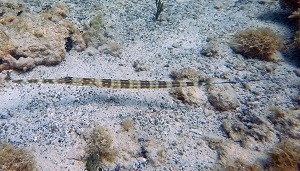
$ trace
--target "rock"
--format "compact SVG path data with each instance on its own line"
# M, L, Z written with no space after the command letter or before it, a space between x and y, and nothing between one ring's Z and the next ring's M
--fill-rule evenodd
M220 44L217 40L216 38L208 38L207 43L203 48L201 51L201 55L202 54L208 57L217 57L219 56L221 51L220 48Z
M199 87L187 87L185 88L179 88L171 90L170 94L172 97L181 101L184 103L195 106L199 107L204 105L207 101L207 96L206 96L204 91Z
M91 46L87 48L86 51L89 56L93 56L98 53L98 49L94 48L96 47Z
M29 10L24 9L21 15L17 15L18 11L14 5L1 7L1 10L6 11L0 18L0 44L2 45L0 48L0 71L9 69L28 70L38 65L51 65L60 63L64 58L67 49L74 47L77 51L81 51L85 49L86 45L80 32L73 24L64 18L67 13L66 7L61 4L55 5L55 10L48 10L39 14L32 14L28 12ZM71 42L68 47L66 47L67 42Z
M223 111L233 110L237 108L240 104L236 93L230 84L216 84L214 85L209 85L208 92L209 93L208 98L209 102L217 109ZM214 82L219 82L223 80L217 79L215 79L211 81Z
M147 71L149 69L147 65L144 63L138 60L134 61L133 65L132 65L135 71L138 72L143 71Z

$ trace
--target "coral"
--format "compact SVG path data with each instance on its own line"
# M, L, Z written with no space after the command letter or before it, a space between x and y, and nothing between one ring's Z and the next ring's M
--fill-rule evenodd
M233 163L229 163L223 168L225 169L221 169L219 170L234 171L264 171L263 167L258 163L251 164L247 164L240 160L236 160L236 161L231 162Z
M56 2L53 6L53 11L57 14L65 18L65 16L66 18L68 13L68 9L66 5L66 4L59 2L57 4Z
M6 142L0 144L0 170L15 171L32 171L36 170L35 165L33 158L33 157L29 152L25 150L20 148L16 148L10 144Z
M300 28L300 7L298 10L293 12L288 18L296 19L297 21L297 26L299 30Z
M221 52L220 43L216 38L212 38L210 37L206 39L207 43L203 48L201 51L201 55L202 54L208 57L212 57L216 58L220 56Z
M295 39L294 38L296 45L297 43L298 48L300 48L300 30L296 32Z
M108 44L108 47L104 49L104 53L109 54L115 57L121 57L121 53L118 51L121 49L121 45L118 43L114 41L110 41Z
M209 85L208 90L208 99L213 106L217 109L223 111L233 110L237 108L240 104L235 91L234 90L231 85L227 84L220 84L216 85L212 84L213 85ZM216 79L212 79L211 82L220 82L223 80Z
M113 162L116 158L117 154L116 150L112 147L113 140L109 132L105 128L101 126L96 126L93 130L89 138L89 144L86 150L86 152L88 155L87 162L86 164L87 168L96 167L101 167L106 162Z
M133 65L133 67L136 72L145 71L149 70L148 66L143 62L139 60L135 60L137 61L134 61L132 67Z
M231 47L238 53L242 53L245 57L250 58L258 58L262 60L268 61L272 61L276 60L276 52L281 49L282 42L281 38L272 30L268 28L259 28L255 29L247 29L243 31L241 31L235 34L234 39L231 44Z
M90 23L90 29L95 31L99 31L100 28L102 23L102 16L98 14L99 15L97 15L93 18L92 19Z
M292 10L293 11L291 15L287 18L294 19L296 19L297 28L298 30L296 32L294 40L297 47L298 48L300 49L300 0L281 0L280 3L284 8L288 8Z
M217 151L220 159L219 163L220 162L221 166L217 166L217 169L213 169L216 170L237 171L263 171L263 167L261 165L258 161L258 159L263 157L266 155L262 152L261 152L244 148L230 141L226 141L224 144L221 144Z
M64 18L67 13L64 5L60 4L55 4L53 10L49 10L39 14L31 14L21 5L16 5L12 4L4 6L1 6L0 10L2 14L0 18L0 57L1 61L0 66L0 72L4 70L11 69L23 70L25 71L33 68L38 65L48 65L57 64L63 60L65 55L66 51L73 47L78 51L81 51L85 49L86 45L79 30L75 28L73 24L65 19ZM22 16L17 14L22 10Z

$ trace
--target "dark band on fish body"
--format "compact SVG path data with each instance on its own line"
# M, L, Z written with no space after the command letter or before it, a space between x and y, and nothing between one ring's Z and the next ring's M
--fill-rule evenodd
M102 86L105 87L110 88L112 83L112 80L110 79L102 79Z
M161 88L167 88L167 83L164 81L158 81L158 87Z
M130 86L130 81L128 80L120 80L121 86L121 88L129 88Z
M189 86L194 86L196 85L192 82L186 82L186 85Z
M47 83L54 84L54 80L52 79L44 79L43 78L42 83Z
M178 81L172 81L172 87L180 87L180 82Z
M150 88L150 81L140 81L140 84L141 88Z
M95 80L96 79L90 78L82 78L82 85L96 85Z
M27 81L29 83L38 83L38 80L36 79L32 79Z
M67 77L63 78L64 83L68 84L72 84L73 82L73 78L71 77Z

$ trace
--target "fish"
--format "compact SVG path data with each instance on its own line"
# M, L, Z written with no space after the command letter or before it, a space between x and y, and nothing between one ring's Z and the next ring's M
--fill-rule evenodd
M6 80L18 84L59 84L79 86L94 86L100 88L123 89L167 89L174 88L195 87L199 87L204 85L221 84L229 83L230 84L243 83L240 81L231 81L215 82L211 82L208 78L207 80L187 81L176 80L174 81L165 81L151 80L153 81L145 80L125 80L109 79L91 78L69 77L65 77L53 79L12 79L8 72ZM261 81L259 80L247 80L247 82L254 81Z

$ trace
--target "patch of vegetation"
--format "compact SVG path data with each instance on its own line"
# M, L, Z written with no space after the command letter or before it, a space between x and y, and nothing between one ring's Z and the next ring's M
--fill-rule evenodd
M270 157L270 166L269 170L272 170L277 171L275 170L282 171L298 171L300 168L300 146L293 142L291 141L285 140L275 146L269 153Z
M117 151L113 148L112 147L113 140L108 130L101 126L99 126L94 128L89 138L89 144L86 150L86 152L88 155L86 166L88 170L95 170L95 168L101 169L101 168L105 163L106 162L112 162L116 159L117 153Z
M155 20L157 21L159 17L159 16L163 10L163 4L164 6L163 0L156 0L156 7Z
M92 46L97 48L106 42L106 39L104 35L102 33L101 35L100 29L102 25L102 16L99 14L92 18L89 24L89 28L88 29L83 35L85 42L88 46Z
M97 15L93 18L92 19L90 23L90 28L96 31L99 31L100 28L102 23L102 16L98 14L99 15Z
M277 51L279 51L282 45L282 41L281 37L274 32L274 31L269 28L257 28L255 29L247 29L243 31L241 31L235 34L233 42L232 41L231 46L237 53L241 53L243 55L248 58L258 58L262 60L268 61L272 61L276 60L276 56L275 55Z

